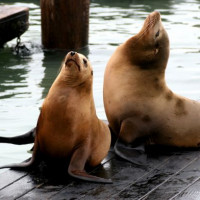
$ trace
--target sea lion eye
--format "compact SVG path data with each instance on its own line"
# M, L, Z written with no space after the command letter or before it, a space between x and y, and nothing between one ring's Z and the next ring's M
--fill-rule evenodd
M158 37L160 32L160 31L159 29L155 36L156 37Z
M83 62L86 68L87 66L87 61L84 57Z

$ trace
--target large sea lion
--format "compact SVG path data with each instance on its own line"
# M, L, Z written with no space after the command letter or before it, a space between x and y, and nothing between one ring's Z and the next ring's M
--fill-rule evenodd
M151 144L155 144L179 147L200 147L200 103L196 101L185 98L174 93L167 87L165 79L165 70L167 65L169 54L169 41L167 33L162 24L159 12L155 11L147 17L140 32L118 47L111 57L108 63L105 71L103 92L105 109L110 128L119 138L115 146L115 150L117 154L126 159L139 164L143 162L143 154L140 154L144 149L139 145L143 139ZM128 143L136 148L132 148L132 152L136 157L130 158L130 152L124 150Z
M93 84L93 71L91 65L87 59L82 55L72 51L67 54L64 60L59 74L52 85L46 98L43 103L40 115L38 120L37 127L23 136L18 138L15 137L11 139L0 138L0 142L8 142L19 143L30 141L35 137L33 155L30 161L25 163L8 165L0 168L10 167L13 168L28 168L36 163L39 157L46 160L61 163L69 163L68 168L68 173L73 177L88 181L107 183L111 183L111 180L98 177L87 174L84 169L86 164L93 167L99 165L107 154L110 146L110 132L108 126L101 121L97 117L94 103L92 86ZM23 141L18 141L23 137Z

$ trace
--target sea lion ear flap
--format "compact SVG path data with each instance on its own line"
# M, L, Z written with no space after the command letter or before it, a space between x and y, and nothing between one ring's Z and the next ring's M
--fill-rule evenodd
M93 71L92 69L91 74L93 77Z

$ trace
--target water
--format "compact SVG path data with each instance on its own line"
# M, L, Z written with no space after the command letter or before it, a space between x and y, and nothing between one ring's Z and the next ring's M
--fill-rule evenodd
M87 49L83 49L79 51L89 57L94 69L94 98L98 116L102 119L106 119L103 104L103 98L102 94L104 69L109 58L117 46L139 31L147 15L154 10L160 11L164 25L169 35L171 46L170 57L166 73L166 79L169 86L173 91L192 99L200 99L200 0L156 0L152 1L144 0L139 1L133 0L117 0L113 1L105 0L91 0L90 21L89 45ZM67 52L61 51L43 51L41 44L40 11L39 0L19 1L10 0L9 4L24 6L30 7L30 25L29 30L21 37L22 41L30 50L30 55L24 57L13 54L13 48L16 44L16 40L9 42L4 49L0 49L0 135L5 136L12 136L24 133L34 127L36 124L39 113L39 109L51 85L57 74L62 60ZM0 165L15 162L20 162L31 156L27 152L33 145L26 145L20 146L5 144L0 144ZM5 0L1 0L0 4L5 4L9 2Z

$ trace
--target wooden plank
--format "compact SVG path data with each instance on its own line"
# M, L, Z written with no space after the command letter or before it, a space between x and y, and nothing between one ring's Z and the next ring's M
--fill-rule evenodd
M170 177L170 179L162 184L157 188L154 189L156 190L153 190L148 194L145 195L145 200L150 199L148 200L155 199L161 199L163 200L174 199L175 196L180 193L183 189L188 187L189 186L200 177L200 160L199 156L192 161L187 164L184 169L180 171L173 176Z
M1 190L7 186L14 183L15 182L20 179L26 176L27 174L26 172L16 171L11 170L7 170L7 171L0 175L0 192L1 194Z
M68 185L60 191L55 195L51 196L51 199L59 199L63 197L67 197L67 199L74 199L84 197L87 192L92 190L97 187L105 187L113 184L106 185L108 184L89 183L88 181L87 183L80 181L73 181L72 183ZM109 161L102 166L95 170L92 174L98 176L100 176L106 178L110 178L111 174L112 172L113 174L114 170L110 171L109 169L110 169L108 165L109 165L111 161ZM113 160L112 158L111 160Z
M15 16L19 16L21 14L25 14L29 12L29 9L26 7L9 6L0 6L0 22L5 19L10 18Z
M0 199L9 199L24 198L24 194L25 195L35 189L36 191L41 189L43 186L45 190L40 191L40 194L45 191L47 192L51 192L53 187L54 189L58 188L57 186L61 187L62 188L66 184L68 184L72 182L73 178L68 176L67 171L65 172L67 173L63 173L63 171L54 171L42 163L36 168L36 169L25 176L8 185L1 190L0 191ZM37 199L40 199L41 195L40 197L39 195ZM47 187L46 183L48 183Z
M109 185L101 184L95 184L89 183L85 184L81 182L77 182L70 185L69 185L57 194L54 196L50 198L53 199L61 199L62 197L66 197L69 199L81 198L88 199L110 199L111 196L119 192L123 189L127 187L135 181L139 179L143 176L149 174L153 170L158 167L164 163L168 160L170 156L168 155L164 155L156 158L153 158L153 157L149 159L150 164L147 168L143 168L135 165L131 163L125 161L119 158L115 157L108 162L104 167L105 173L107 173L109 178L112 178L113 182L114 183ZM97 174L102 172L102 169L98 170L100 171L95 171L96 176Z
M29 176L26 176L22 178L3 189L1 190L0 191L0 199L7 200L7 199L9 200L18 198L22 196L35 187L35 183L33 181L33 177Z
M29 15L29 9L26 7L0 6L0 47L1 47L7 42L15 38L20 36L27 30L29 25L28 21Z
M183 187L181 191L177 194L173 196L173 197L169 199L172 200L199 200L200 198L200 175L199 173L197 177L196 175L196 179L188 185L186 186L188 187ZM200 167L198 166L196 166L196 169L193 170L193 174L197 169L198 168Z
M181 193L177 196L174 197L170 200L199 200L200 198L200 177L197 178L198 181L197 181L188 188L186 189Z
M103 161L103 165L99 166L93 170L91 174L103 177L112 178L114 184L105 184L87 183L74 179L66 174L61 173L58 175L50 170L40 167L27 175L23 172L13 171L4 172L5 176L1 176L0 180L6 181L6 176L10 176L14 180L3 184L1 181L0 199L64 199L113 199L158 199L162 198L163 200L171 198L174 199L190 199L190 195L194 199L198 199L199 188L200 184L200 167L199 169L200 160L198 151L180 152L163 152L159 150L155 154L151 153L148 158L148 167L140 167L116 157L111 149L107 158Z
M22 195L19 199L47 199L53 195L54 195L59 191L63 189L66 185L68 185L74 181L75 180L71 177L65 174L64 173L62 177L50 177L43 179L43 181L34 186L34 187ZM33 177L36 178L37 180L37 177Z
M47 175L50 177L46 178L48 177L45 178L49 180L43 184L39 185L39 187L36 187L20 198L18 199L47 199L51 197L56 195L57 193L65 188L76 185L76 183L80 183L84 185L90 185L90 184L83 181L73 179L72 177L65 175L64 175L60 177L54 177L54 175ZM108 154L108 156L102 161L102 165L101 165L96 168L92 170L94 171L92 174L96 175L106 178L109 178L104 174L102 172L102 166L110 160L114 155L114 154L111 150ZM101 171L99 174L95 173L97 171ZM91 185L95 185L96 184L92 184L92 182Z
M116 194L111 197L116 198L120 198L141 199L146 199L150 193L157 189L161 185L169 180L174 176L181 172L182 171L196 160L199 153L200 152L196 151L194 152L183 152L179 154L172 156L165 164L154 170L146 176L143 176L140 180L135 182L127 188L126 188L117 194Z
M18 199L18 200L31 199L50 199L48 198L54 195L64 187L64 185L52 185L46 184L48 185L41 185L43 184L40 185L27 193L28 194L25 194L19 198Z

